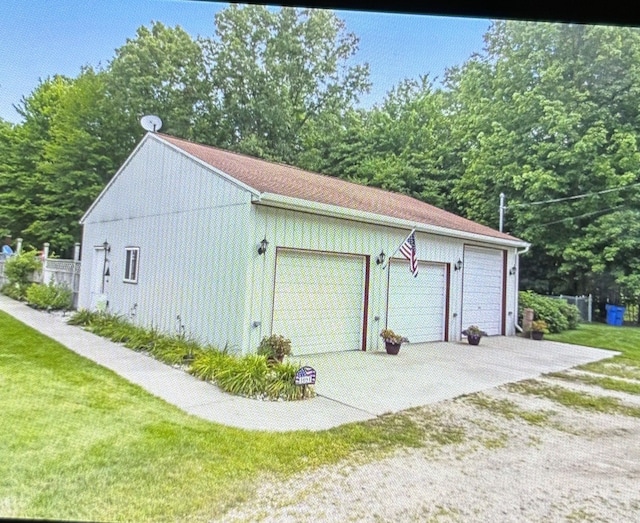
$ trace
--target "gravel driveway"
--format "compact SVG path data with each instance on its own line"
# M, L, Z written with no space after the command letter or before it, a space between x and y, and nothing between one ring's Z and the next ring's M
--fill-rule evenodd
M640 521L640 395L613 391L560 377L545 376L538 379L507 385L404 412L425 429L424 447L401 450L379 461L365 456L300 475L284 482L264 481L252 499L225 515L223 521L299 522L304 521L379 521L550 522L592 521L623 522ZM579 394L571 396L584 406L564 406L558 398L571 391ZM567 375L586 378L599 376L572 369ZM636 367L629 382L640 386L640 372ZM601 404L596 399L610 397Z

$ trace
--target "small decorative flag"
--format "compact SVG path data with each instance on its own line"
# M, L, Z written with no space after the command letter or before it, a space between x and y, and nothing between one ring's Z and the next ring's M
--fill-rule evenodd
M416 248L415 235L413 231L405 240L399 249L405 258L409 260L410 264L410 270L415 278L418 274L418 265Z

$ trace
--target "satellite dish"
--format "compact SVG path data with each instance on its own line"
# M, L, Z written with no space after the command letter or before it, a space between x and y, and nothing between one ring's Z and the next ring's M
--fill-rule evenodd
M162 126L162 120L158 116L154 115L144 115L140 121L141 125L144 129L148 131L155 132L159 130Z

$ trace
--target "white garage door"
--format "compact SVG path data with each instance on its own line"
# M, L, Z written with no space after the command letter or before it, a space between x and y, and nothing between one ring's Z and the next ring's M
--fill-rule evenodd
M293 355L297 355L361 349L364 312L365 272L365 257L279 249L277 256L272 332L291 339Z
M414 278L409 270L408 261L401 261L393 260L390 265L388 305L388 327L398 333L408 337L411 342L441 341L445 339L446 295L446 273L445 266L441 264L431 264L420 262L418 276Z
M462 325L463 329L471 325L477 325L489 335L502 335L503 313L503 250L465 246L464 252L463 275L463 292Z

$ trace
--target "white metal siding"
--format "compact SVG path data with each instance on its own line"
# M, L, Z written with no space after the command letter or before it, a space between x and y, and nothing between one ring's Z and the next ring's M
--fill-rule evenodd
M379 334L387 322L387 295L388 271L375 263L375 258L383 249L387 256L394 252L410 231L320 216L259 205L254 205L256 224L254 233L255 249L261 239L266 237L270 245L264 256L255 255L251 279L251 323L257 326L250 329L249 350L255 350L263 336L270 334L276 268L275 247L338 252L369 256L369 287L366 346L366 350L385 350ZM416 243L419 259L445 264L454 262L463 256L463 241L445 237L416 233ZM456 273L451 279L450 302L451 317L446 318L449 333L458 339L460 330L461 284L463 279Z
M272 332L283 335L291 340L293 354L298 355L361 349L362 339L365 267L363 257L301 251L279 250L277 258Z
M445 266L422 262L419 263L418 277L414 277L410 271L408 261L394 259L390 265L389 282L388 327L396 332L409 338L410 343L418 342L441 341L445 339L446 285L446 271Z
M110 311L125 315L137 324L154 327L172 333L179 333L181 324L186 334L218 346L228 344L232 349L241 350L245 328L246 276L251 257L252 241L248 234L252 224L250 194L209 171L187 157L152 140L146 142L132 158L87 218L83 235L83 262L92 259L94 247L107 240L111 246L109 257L110 277L105 287ZM124 283L126 247L140 247L137 283ZM83 263L80 304L85 307L90 306L91 278Z
M476 324L490 335L497 335L502 334L503 294L503 250L465 246L464 251L463 278L463 309L462 316L463 328Z

